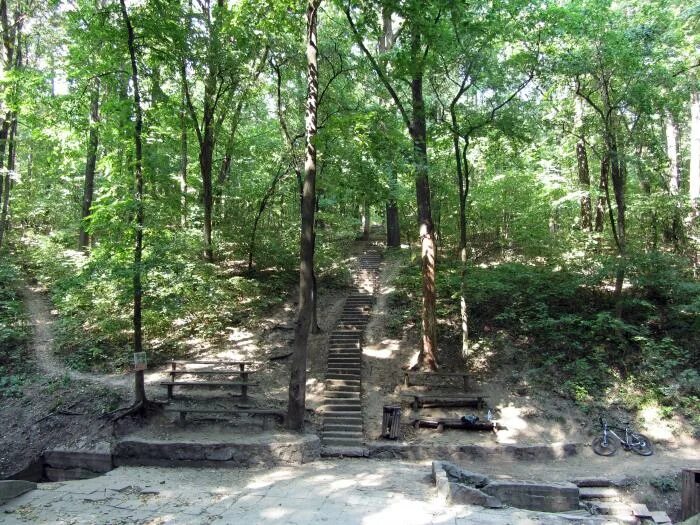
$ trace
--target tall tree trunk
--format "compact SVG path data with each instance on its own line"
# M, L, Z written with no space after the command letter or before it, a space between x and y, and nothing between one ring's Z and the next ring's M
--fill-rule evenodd
M583 102L579 96L575 96L575 129L577 130L578 138L576 146L576 153L579 185L581 193L580 202L580 222L582 230L592 231L593 227L592 214L592 208L590 192L590 176L587 153L583 136Z
M370 235L370 208L367 197L364 197L362 205L362 240L368 240Z
M188 168L188 134L186 112L186 98L184 82L182 86L180 114L179 113L180 124L180 160L179 164L180 186L180 198L181 202L180 215L180 222L182 227L187 227L188 204L187 200L188 186L187 172ZM182 68L184 71L184 61Z
M98 133L99 117L100 79L96 78L94 82L93 90L91 96L89 131L84 181L84 187L79 234L79 249L87 249L90 243L90 237L86 229L86 225L87 217L90 215L94 192L94 185L99 137Z
M597 232L602 232L604 228L606 209L608 205L608 200L606 194L610 168L610 160L607 152L605 152L601 160L600 169L600 176L597 202L596 206L595 225L594 230Z
M3 183L2 192L2 205L0 213L0 249L3 245L5 233L9 226L8 216L9 210L9 205L12 183L12 176L15 169L16 147L17 119L16 114L13 112L11 116L11 121L9 125L9 130L6 141L7 145L7 155L6 172Z
M672 113L666 110L666 137L667 155L669 160L668 179L668 183L669 195L674 199L678 197L681 183L680 178L679 151L679 132L678 125ZM680 251L680 244L683 236L681 216L677 201L675 200L671 227L669 232L676 252Z
M466 210L469 188L469 169L467 157L469 138L466 136L464 147L460 148L460 137L458 133L458 126L455 102L450 107L450 112L452 128L452 135L457 174L459 206L459 253L461 266L460 279L460 310L462 334L462 355L466 357L469 353L468 312L468 303L466 291L467 267L468 256L467 245L467 214Z
M697 217L700 206L700 92L696 91L691 95L690 154L689 179L689 196L691 205L693 209L693 215Z
M437 336L436 313L436 271L434 226L432 220L426 133L426 120L423 93L423 66L420 62L422 53L421 37L418 29L413 27L411 37L411 52L413 63L413 69L411 82L412 106L412 115L410 133L413 143L415 178L422 266L422 290L423 294L422 309L422 345L418 359L418 366L432 370L437 369Z
M618 318L622 318L623 311L622 296L622 291L626 269L626 219L625 214L626 208L625 195L626 173L625 161L620 152L617 138L613 132L607 132L606 143L610 161L610 177L612 181L616 206L616 225L612 218L612 209L610 213L612 228L618 252L618 264L616 276L614 296L616 304L616 314Z
M135 115L134 128L135 163L134 167L135 230L133 281L133 311L134 353L143 352L142 335L142 261L144 218L143 189L143 175L142 170L143 162L142 139L143 117L140 94L138 67L136 57L134 30L130 20L124 0L120 0L120 4L122 15L127 31L127 39L131 65L133 98ZM135 394L135 405L145 405L147 400L145 390L143 370L136 370L134 386Z
M389 193L386 204L386 241L387 247L400 247L400 231L399 212L396 197L397 180L395 171L391 165L388 172L388 179ZM393 39L392 14L389 8L384 7L382 13L382 22L383 30L379 40L378 50L380 54L387 52L393 47Z
M212 182L213 160L214 146L215 148L212 126L205 123L205 129L203 135L203 140L200 146L200 150L199 161L202 180L202 198L204 215L203 226L204 248L204 257L209 262L213 262L214 259L212 241L212 213L213 203Z
M299 301L299 309L295 327L294 350L291 367L288 402L287 427L292 430L302 431L304 426L306 382L307 348L312 315L312 299L314 256L315 183L316 171L316 148L315 141L317 129L318 80L317 16L320 0L308 0L306 14L307 29L306 36L307 78L308 88L306 110L306 158L304 168L304 176L301 221Z

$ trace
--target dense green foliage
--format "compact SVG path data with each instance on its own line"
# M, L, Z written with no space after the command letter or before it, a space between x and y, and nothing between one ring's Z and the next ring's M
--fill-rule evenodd
M17 267L4 261L0 266L0 350L0 396L16 396L21 395L21 386L32 371L32 361L29 354L28 341L29 334L24 311L16 289L19 284L20 275Z
M698 9L679 0L492 1L326 0L319 16L319 77L316 269L321 285L346 286L345 256L367 208L376 222L383 222L387 203L397 202L403 244L417 244L415 174L428 170L431 212L438 244L439 347L460 346L460 302L463 298L469 314L471 367L488 363L489 374L512 363L523 381L544 383L586 407L619 403L634 409L650 402L697 419L700 292L697 282L699 162L700 144L690 140L700 129L690 105L698 96ZM251 326L294 295L299 251L300 181L304 166L305 3L300 1L137 0L126 2L136 35L143 127L144 186L143 327L150 362L192 353L197 341L221 342L229 326ZM13 260L48 288L58 313L57 352L75 368L111 370L127 367L133 343L131 328L137 200L134 193L134 92L124 23L116 0L49 1L8 0L4 38L23 53L0 52L0 199L8 230L0 247L2 306L0 377L21 377L26 336L13 286ZM409 263L398 282L391 330L419 329L418 265ZM420 106L412 80L422 73L428 164L417 162L407 115ZM91 162L95 160L94 187L83 217ZM90 235L90 246L78 247L80 229ZM459 263L463 232L468 263Z

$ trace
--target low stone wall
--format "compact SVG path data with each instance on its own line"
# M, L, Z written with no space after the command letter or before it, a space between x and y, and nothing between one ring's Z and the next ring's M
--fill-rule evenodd
M49 481L64 481L94 478L114 468L110 444L105 442L88 449L67 449L63 448L44 451L43 457L43 466L44 478Z
M493 508L498 508L506 505L530 510L550 512L561 512L579 509L579 489L574 483L544 483L521 480L493 481L483 475L465 470L449 462L434 461L432 465L432 475L438 491L438 496L448 503L478 505Z
M575 443L561 443L542 445L506 445L492 446L470 445L419 445L400 443L388 443L376 442L368 445L369 457L383 459L426 460L435 459L457 461L469 461L495 459L526 461L535 461L563 459L578 454L581 444Z
M236 467L269 466L306 463L320 458L320 441L317 435L308 434L303 436L290 436L283 440L266 442L259 439L241 440L234 442L214 442L204 443L169 441L130 437L123 438L113 447L114 466L129 465L176 467L188 466L193 467Z

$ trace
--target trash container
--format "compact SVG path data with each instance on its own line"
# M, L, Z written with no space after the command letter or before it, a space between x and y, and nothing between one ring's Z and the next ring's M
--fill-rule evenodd
M382 437L389 439L397 439L399 436L400 421L401 415L401 410L400 406L388 405L383 407Z
M681 477L682 485L682 490L681 501L682 505L681 512L683 521L695 515L700 513L700 470L696 469L682 469Z

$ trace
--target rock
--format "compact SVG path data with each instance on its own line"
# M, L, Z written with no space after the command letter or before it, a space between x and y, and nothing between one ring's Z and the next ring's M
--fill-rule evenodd
M434 461L433 464L433 479L435 479L435 475L436 469L441 468L446 472L449 479L452 482L460 483L470 487L480 488L486 486L489 482L489 478L481 474L472 472L464 469L450 462Z
M37 484L33 482L18 480L2 480L0 483L0 506L12 499L30 491L36 489Z
M481 489L486 493L495 497L505 504L516 507L531 510L551 512L560 512L578 509L579 503L579 490L577 486L571 483L548 483L511 480L507 481L493 481Z

